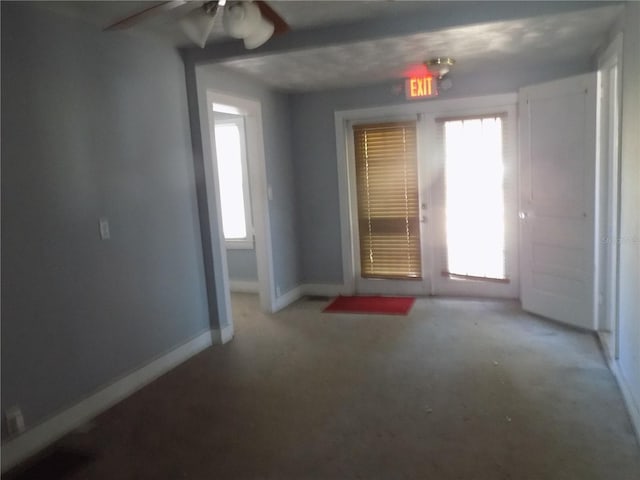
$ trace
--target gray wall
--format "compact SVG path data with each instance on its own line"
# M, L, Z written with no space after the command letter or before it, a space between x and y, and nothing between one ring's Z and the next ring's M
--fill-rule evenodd
M300 284L299 266L299 246L295 206L297 200L294 183L293 162L291 147L291 121L289 96L276 92L254 80L218 66L201 66L196 69L198 86L205 91L209 89L260 101L262 108L267 183L272 186L273 198L269 205L269 211L272 234L274 282L283 294Z
M231 249L227 248L227 256L229 276L230 280L258 282L258 276L255 250L251 249Z
M620 340L619 362L621 373L635 401L636 413L640 419L640 236L640 2L631 2L626 6L623 44L622 119L620 225L621 229L619 243L620 248L619 295Z
M301 254L302 283L343 283L337 163L334 116L334 111L406 103L401 81L358 88L292 95L293 154L296 161L295 179ZM546 65L544 69L534 68L524 61L499 71L479 71L470 76L456 75L455 68L450 75L454 85L450 90L441 93L440 98L452 98L516 92L520 87L593 70L590 58L556 65Z
M21 405L28 427L87 395L92 391L210 328L209 323L195 195L193 164L189 136L184 70L179 55L172 49L122 33L107 33L32 6L2 3L2 152L2 408ZM108 216L112 240L99 240L97 219Z

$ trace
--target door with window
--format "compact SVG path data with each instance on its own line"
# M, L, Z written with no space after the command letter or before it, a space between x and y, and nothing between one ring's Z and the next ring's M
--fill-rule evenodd
M515 106L507 106L477 113L467 110L456 117L426 112L410 120L356 123L350 127L352 160L351 164L352 194L351 210L356 292L364 293L421 295L426 294L494 296L516 298L518 294L517 225L517 192L515 178Z
M517 239L517 193L515 171L515 108L510 106L472 114L434 116L433 123L435 131L432 161L434 174L431 215L434 239L433 244L433 293L439 295L466 295L517 298L519 289Z
M352 217L357 240L354 244L356 271L356 289L358 293L397 294L425 294L428 290L423 259L420 186L418 156L418 121L406 120L356 124L352 126L353 157L352 168L356 201L352 203Z

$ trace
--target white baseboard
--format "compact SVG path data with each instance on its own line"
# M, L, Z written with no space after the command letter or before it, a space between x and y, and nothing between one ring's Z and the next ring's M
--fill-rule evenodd
M212 329L211 331L212 343L220 345L229 342L233 338L234 334L234 329L233 325L228 325L219 329Z
M305 295L312 295L332 297L342 294L345 294L345 286L341 284L304 284L293 288L283 295L277 298L274 305L273 312L274 313L283 309Z
M297 300L303 296L303 290L302 286L297 286L290 290L284 294L276 298L273 307L273 314L283 309Z
M640 443L640 399L634 398L633 394L625 378L616 361L609 361L609 365L616 379L621 391L637 437Z
M348 294L345 291L345 286L342 284L303 284L303 290L305 295L325 296L330 297L334 297L342 294L343 295Z
M43 449L66 434L82 425L91 419L132 394L157 378L206 348L212 344L212 332L208 330L134 371L95 392L81 401L28 430L3 444L1 450L1 469L3 473Z
M246 293L259 293L259 281L234 280L229 280L229 287L231 292Z
M619 366L618 362L609 355L609 351L606 344L606 340L603 336L602 332L598 331L597 336L606 361L616 380L620 389L628 412L637 437L640 444L640 399L635 399L629 386Z

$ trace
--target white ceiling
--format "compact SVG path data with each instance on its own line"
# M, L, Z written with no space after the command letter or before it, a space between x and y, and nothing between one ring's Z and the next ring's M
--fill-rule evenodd
M269 5L281 15L294 30L345 23L374 18L405 15L420 11L433 11L443 7L446 2L381 0L353 1L332 0L328 1L319 1L269 0ZM40 4L45 8L54 9L65 14L79 18L102 29L116 21L145 9L162 1L45 1ZM145 20L132 28L138 33L144 33L167 40L177 46L189 45L189 40L180 29L176 21L190 11L202 5L203 1L189 1L185 5ZM221 15L217 15L215 25L209 40L214 43L229 40L222 27Z
M526 67L589 59L621 11L621 5L611 5L559 14L462 26L336 45L319 46L307 49L259 53L220 62L225 67L255 77L276 88L291 91L303 91L345 87L402 78L409 68L435 56L452 56L457 62L452 74L522 66ZM318 27L348 28L352 25L372 19L385 20L427 14L431 18L448 15L453 7L465 7L462 3L430 1L284 1L268 2L289 24L293 32ZM76 17L101 29L114 22L158 2L138 1L42 2L43 7ZM176 20L203 2L190 2L184 6L149 19L131 29L132 34L149 36L176 46L189 45ZM219 20L210 39L212 43L228 41Z
M589 10L518 20L495 22L374 40L295 51L250 58L244 58L221 62L226 67L255 77L276 88L293 91L317 90L381 82L405 77L412 66L419 65L426 59L438 56L451 56L457 62L452 72L467 73L503 68L507 65L537 65L544 69L546 65L583 58L588 59L600 44L620 11L620 6L609 6Z

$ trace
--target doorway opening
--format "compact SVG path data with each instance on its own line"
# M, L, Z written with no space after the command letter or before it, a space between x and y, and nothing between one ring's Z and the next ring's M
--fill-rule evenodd
M214 104L216 157L223 231L227 256L228 269L231 291L258 293L259 287L252 212L250 198L249 175L246 144L245 115L220 112L224 106Z
M217 212L222 257L225 297L230 310L230 291L258 293L262 310L266 312L273 312L275 299L272 281L271 233L269 216L260 102L219 92L207 91L207 102L214 180L218 207Z

